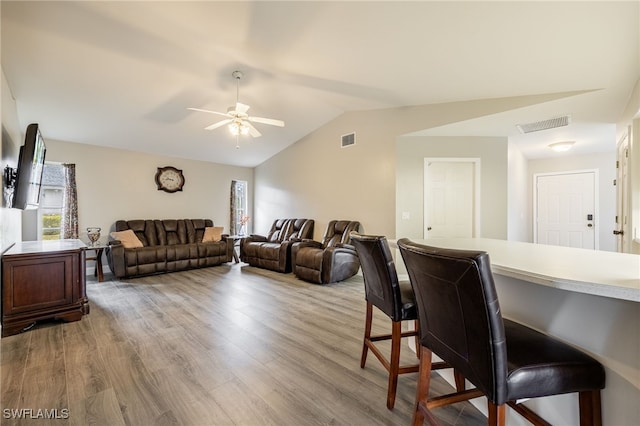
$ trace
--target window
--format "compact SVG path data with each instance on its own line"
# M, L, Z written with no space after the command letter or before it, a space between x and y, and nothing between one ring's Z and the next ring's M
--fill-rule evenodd
M247 181L237 181L233 180L231 186L231 202L230 233L235 235L246 233L248 232L247 226L248 218L247 192Z
M45 240L56 240L61 239L61 223L63 208L64 184L64 172L62 164L46 163L43 169L43 174L39 208L38 209L38 239Z

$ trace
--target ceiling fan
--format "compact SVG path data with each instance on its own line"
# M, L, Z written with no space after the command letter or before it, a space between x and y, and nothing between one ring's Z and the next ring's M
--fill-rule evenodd
M197 108L186 108L190 110L209 113L223 116L227 118L205 127L205 130L212 130L228 124L232 134L236 136L249 134L255 138L262 135L252 124L251 122L271 125L280 127L284 127L284 122L280 120L258 117L249 116L247 112L251 106L239 102L239 82L244 74L240 71L233 71L232 76L236 79L237 87L236 95L237 100L235 106L229 107L226 113L219 112Z

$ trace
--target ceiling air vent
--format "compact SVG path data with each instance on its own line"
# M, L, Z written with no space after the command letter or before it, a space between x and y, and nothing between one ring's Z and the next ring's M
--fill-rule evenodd
M347 134L341 136L341 146L342 148L347 147L354 145L356 141L355 136L355 132Z
M541 121L515 125L522 134L530 133L550 129L569 125L572 118L568 115L565 116L563 116Z

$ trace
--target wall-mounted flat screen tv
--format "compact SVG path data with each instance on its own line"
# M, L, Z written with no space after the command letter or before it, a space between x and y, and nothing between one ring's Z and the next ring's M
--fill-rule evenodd
M45 143L41 135L38 124L32 123L27 127L24 145L20 148L12 208L23 209L37 208L39 204L42 174L45 159L46 149Z

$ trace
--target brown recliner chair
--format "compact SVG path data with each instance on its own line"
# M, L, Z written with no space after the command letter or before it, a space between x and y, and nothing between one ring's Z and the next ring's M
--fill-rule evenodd
M276 219L273 224L267 236L254 234L240 241L240 259L250 265L284 273L291 272L292 265L291 256L291 247L294 242L312 238L314 225L314 220L310 219Z
M350 233L359 231L360 225L359 221L333 220L328 223L322 242L306 240L293 244L292 252L293 272L299 278L317 284L327 284L342 281L356 274L360 268L360 264L356 250L350 243Z

